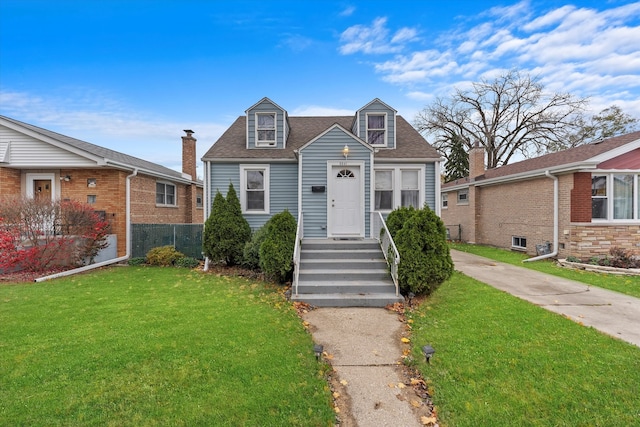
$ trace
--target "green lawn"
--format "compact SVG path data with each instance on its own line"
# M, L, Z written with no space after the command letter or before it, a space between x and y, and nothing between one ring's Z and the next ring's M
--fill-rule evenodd
M523 260L529 258L526 254L519 252L479 245L475 245L460 243L453 243L449 246L453 249L470 253L489 258L498 261L531 269L600 287L637 297L640 297L640 276L625 276L610 274L603 274L569 269L558 266L553 260L544 260L532 262L523 262Z
M640 348L612 338L481 283L460 273L456 273L415 311L409 314L412 326L413 357L420 361L418 366L431 387L442 426L640 426ZM428 342L437 350L429 366L425 362L419 348Z
M0 425L49 426L97 425L128 426L138 425L205 426L324 426L333 425L335 418L322 364L318 364L312 351L312 340L289 303L284 300L279 288L238 278L223 277L179 268L117 267L42 283L0 286Z

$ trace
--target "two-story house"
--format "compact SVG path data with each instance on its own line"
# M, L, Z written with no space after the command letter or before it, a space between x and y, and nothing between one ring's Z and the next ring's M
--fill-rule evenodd
M287 209L298 221L301 235L307 240L365 240L379 238L379 230L373 225L377 214L387 214L399 206L429 207L439 214L440 156L414 128L390 106L376 98L349 116L323 116L305 117L289 116L286 110L266 97L249 108L233 123L204 155L205 218L209 215L212 200L218 190L225 196L231 182L239 195L244 216L254 230L262 226L273 215ZM333 270L347 271L333 259ZM331 277L320 271L317 276ZM314 265L315 270L322 270L319 265Z

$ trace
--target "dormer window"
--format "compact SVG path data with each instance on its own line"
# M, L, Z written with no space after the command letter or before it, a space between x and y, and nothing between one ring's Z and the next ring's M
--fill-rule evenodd
M386 146L386 114L367 114L367 142L372 145L381 145Z
M256 113L256 146L265 146L270 147L276 145L276 113Z

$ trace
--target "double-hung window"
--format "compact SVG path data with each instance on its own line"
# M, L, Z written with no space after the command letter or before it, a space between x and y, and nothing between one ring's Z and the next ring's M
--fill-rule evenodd
M156 182L156 205L172 206L176 206L176 186L172 184L168 183L160 182Z
M393 170L377 170L375 173L375 210L393 210Z
M462 189L457 192L457 204L462 205L466 205L469 203L468 198L468 189Z
M442 208L447 208L448 206L448 193L442 193L441 196L441 204Z
M424 170L419 167L395 167L391 166L387 168L375 170L375 194L374 209L382 211L390 211L398 207L409 207L420 208L424 199Z
M243 213L269 213L269 169L268 165L241 165L240 168L241 202Z
M592 184L591 188L592 200L592 220L640 220L640 175L627 173L612 173L610 174L597 174L592 175Z
M276 146L276 113L256 113L256 146Z
M386 114L367 114L366 118L367 122L367 142L372 145L386 146Z

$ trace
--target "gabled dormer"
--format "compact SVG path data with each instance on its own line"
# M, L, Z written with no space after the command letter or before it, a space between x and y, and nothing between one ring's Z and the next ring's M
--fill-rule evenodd
M287 138L289 133L288 118L286 110L279 106L268 98L266 97L246 110L246 140L248 149L261 148L274 149L286 147Z
M385 148L394 149L396 146L396 117L397 111L376 97L375 99L370 102L356 112L356 117L352 131L359 137L375 148Z

